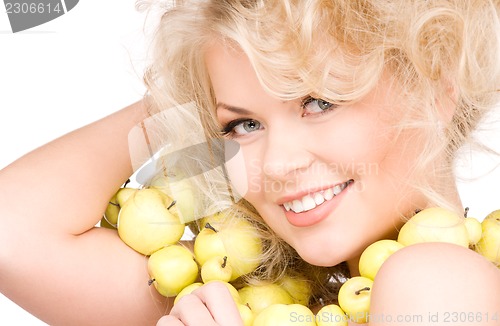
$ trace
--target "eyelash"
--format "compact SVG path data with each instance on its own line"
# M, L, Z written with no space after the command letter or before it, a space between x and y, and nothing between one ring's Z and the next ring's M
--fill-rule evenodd
M315 101L322 101L329 104L331 105L326 109L319 112L316 112L313 114L318 115L322 115L330 112L338 107L338 105L321 99L309 96L302 100L301 104L301 108L304 110L306 109L307 105ZM303 114L303 117L308 115L310 114Z
M234 128L240 124L246 121L253 120L251 119L242 118L240 119L236 119L229 122L223 126L221 133L222 136L234 136Z
M243 118L239 118L241 119L236 119L229 122L223 126L221 131L221 135L232 138L236 137L234 130L238 125L244 122L251 121L254 119ZM305 110L307 106L314 101L323 101L323 100L309 96L301 100L301 110ZM330 112L334 109L338 107L338 105L325 101L324 101L332 105L328 108L319 112L313 113L316 115L322 115ZM310 115L308 114L303 114L303 117Z

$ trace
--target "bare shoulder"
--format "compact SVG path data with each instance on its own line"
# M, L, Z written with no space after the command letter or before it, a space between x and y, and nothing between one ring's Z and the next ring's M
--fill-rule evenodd
M490 262L483 257L471 250L455 245L443 243L428 243L409 246L400 250L391 256L381 268L374 282L371 304L372 325L388 323L387 318L391 318L393 324L399 318L401 325L420 325L424 324L441 325L457 324L478 325L500 325L500 270Z

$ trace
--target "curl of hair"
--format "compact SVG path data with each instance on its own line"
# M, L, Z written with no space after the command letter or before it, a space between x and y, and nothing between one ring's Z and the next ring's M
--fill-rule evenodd
M420 141L424 144L420 158L414 165L411 180L421 180L413 186L426 195L431 204L458 209L446 201L448 190L433 181L453 177L452 164L456 152L468 139L484 115L500 101L500 2L496 0L404 0L390 1L368 0L355 1L347 0L182 0L167 4L155 31L152 52L152 62L143 77L155 107L160 110L184 103L195 102L208 137L219 137L219 127L214 118L215 99L204 61L205 52L208 47L219 44L240 49L248 56L263 87L270 93L284 100L298 99L311 93L333 103L357 101L374 88L384 72L390 72L393 84L399 90L399 97L393 101L400 104L399 123L393 127L400 132L407 130L418 131ZM259 278L276 279L288 271L304 269L317 280L329 275L345 276L345 266L341 265L327 270L310 266L301 261L293 249L279 239L265 224L248 202L242 200L233 208L235 217L249 218L260 230L267 249L263 258L263 265L258 274ZM450 123L444 125L443 133L439 132L444 103L452 103L453 116Z

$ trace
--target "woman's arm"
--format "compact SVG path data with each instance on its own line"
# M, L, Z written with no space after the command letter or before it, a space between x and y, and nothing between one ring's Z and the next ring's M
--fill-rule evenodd
M376 277L373 288L370 314L372 318L369 325L478 325L500 325L500 270L481 256L471 250L450 244L442 243L424 243L410 246L402 249L392 255L382 267Z
M101 218L110 197L132 173L131 161L129 153L128 134L132 127L147 117L144 101L140 101L98 121L70 133L27 154L0 171L0 291L27 310L49 324L103 324L141 325L154 324L165 313L169 302L147 285L148 277L145 257L128 248L119 238L115 231L93 227Z

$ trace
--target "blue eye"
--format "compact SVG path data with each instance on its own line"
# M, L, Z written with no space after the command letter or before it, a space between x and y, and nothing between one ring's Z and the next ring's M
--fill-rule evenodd
M222 134L232 136L240 136L248 134L257 130L262 129L261 123L259 121L251 119L237 119L228 123L223 129Z
M255 120L247 120L240 123L234 127L234 131L239 134L249 133L254 131L260 129L260 122L259 122Z
M303 110L305 111L303 115L304 116L306 116L312 114L328 112L330 110L338 106L334 105L334 104L324 100L310 97L308 97L303 101L302 106Z

